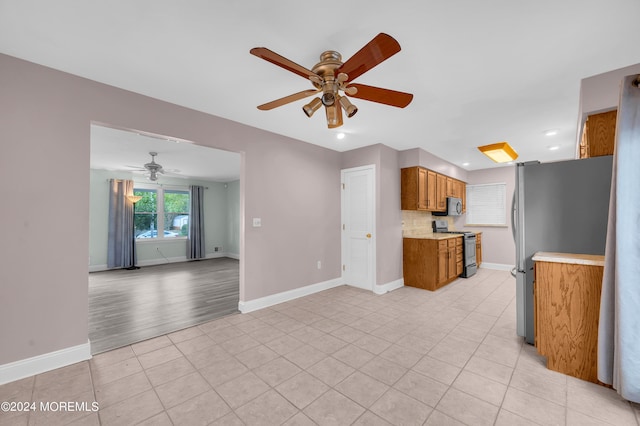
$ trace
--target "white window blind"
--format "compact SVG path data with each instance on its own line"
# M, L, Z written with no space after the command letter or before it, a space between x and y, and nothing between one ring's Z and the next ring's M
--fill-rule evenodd
M491 183L493 184L466 185L466 224L473 225L495 225L493 226L507 225L506 198L506 183Z

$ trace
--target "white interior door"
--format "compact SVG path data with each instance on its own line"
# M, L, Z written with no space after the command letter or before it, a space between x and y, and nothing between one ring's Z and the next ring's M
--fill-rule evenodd
M375 165L366 166L342 170L342 246L343 276L346 284L373 291L375 280L375 191Z

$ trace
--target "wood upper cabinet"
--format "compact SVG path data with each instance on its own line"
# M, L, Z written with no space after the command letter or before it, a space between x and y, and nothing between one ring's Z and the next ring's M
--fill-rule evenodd
M436 174L436 207L435 211L446 211L447 207L447 177L444 175Z
M422 167L416 166L401 169L401 210L435 211L442 212L447 210L447 197L455 197L463 199L463 212L466 211L466 184L463 182L427 169Z
M455 196L454 187L454 179L450 177L446 177L446 196L449 197L453 197Z
M427 210L427 170L419 167L401 168L401 210Z
M462 237L454 237L440 240L433 239L413 238L403 238L403 264L404 284L410 286L434 291L456 279L462 272Z
M436 186L437 174L431 170L427 170L427 210L432 211L436 210L437 206L437 195Z
M436 188L435 173L422 167L401 168L401 210L414 210L431 211L435 209L436 201Z
M462 212L466 212L466 183L458 180L453 179L453 196L462 200Z
M583 129L580 146L580 158L587 158L608 155L613 155L615 143L615 137L617 110L613 110L607 112L595 114L588 116Z

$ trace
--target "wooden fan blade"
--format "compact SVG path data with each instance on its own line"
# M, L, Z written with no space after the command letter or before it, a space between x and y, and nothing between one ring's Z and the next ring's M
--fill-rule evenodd
M356 87L357 93L349 95L352 97L402 108L406 107L413 99L413 94L396 91L360 84L352 84L348 87Z
M298 64L264 47L257 47L250 50L250 53L256 56L294 73L299 75L306 79L313 76L319 77L317 74Z
M336 73L346 73L348 76L348 81L353 81L359 76L371 69L392 56L401 50L399 43L392 37L384 33L380 33L373 39L339 67Z
M314 89L309 89L304 91L296 93L261 105L256 108L263 110L269 110L295 101L312 95L320 92L320 90Z

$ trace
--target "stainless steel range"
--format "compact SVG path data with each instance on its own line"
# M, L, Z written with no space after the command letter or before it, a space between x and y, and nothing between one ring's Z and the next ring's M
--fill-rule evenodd
M463 239L463 273L459 276L466 278L473 276L477 272L476 257L476 236L473 232L450 231L448 229L448 222L445 220L434 220L432 224L434 234L435 233L445 233L462 235Z

